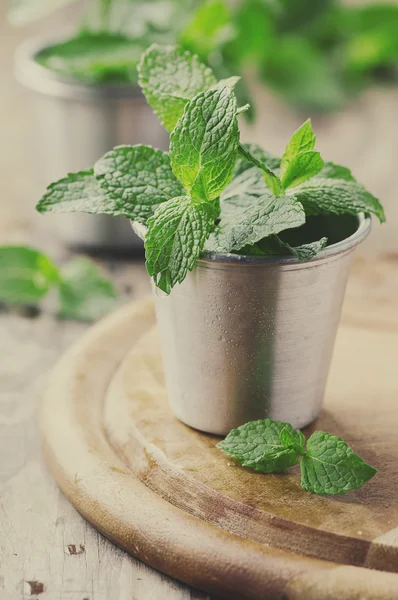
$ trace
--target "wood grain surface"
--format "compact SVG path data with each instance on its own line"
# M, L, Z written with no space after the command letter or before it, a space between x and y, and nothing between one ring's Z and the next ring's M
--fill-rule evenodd
M381 474L361 490L342 498L317 497L300 490L296 474L265 477L233 465L215 448L216 438L192 430L175 420L167 405L151 301L143 301L118 312L95 328L65 356L53 374L42 415L42 435L46 459L61 488L85 518L122 547L157 568L198 587L226 598L273 598L321 599L335 597L381 599L398 597L398 575L385 571L397 571L397 455L395 398L398 392L395 371L398 333L347 325L340 328L325 409L315 426L344 437L355 450L380 469ZM328 572L337 570L333 578Z

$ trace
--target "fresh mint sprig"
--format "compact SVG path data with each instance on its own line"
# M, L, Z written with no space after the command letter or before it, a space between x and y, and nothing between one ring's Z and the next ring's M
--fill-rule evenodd
M0 302L10 305L26 305L37 304L52 289L57 289L59 297L59 317L84 321L90 321L101 317L114 305L117 295L113 285L92 261L84 257L78 257L71 259L63 268L58 268L48 256L36 249L24 246L0 246Z
M321 230L311 239L293 237L295 244L289 243L283 233L288 230L300 231L308 216L344 214L373 213L383 222L384 213L380 202L360 185L345 167L324 162L315 148L316 139L309 119L293 134L281 158L274 157L258 146L241 144L239 140L238 108L234 87L238 78L232 77L218 82L213 72L194 55L177 47L153 45L142 55L139 66L140 82L149 103L171 134L170 154L144 146L121 146L110 151L89 171L73 174L51 185L37 207L40 212L73 211L122 215L144 226L147 269L158 287L168 294L177 283L182 283L202 252L247 253L260 256L275 255L290 256L298 260L312 260L328 243Z
M341 438L322 431L315 431L307 441L301 431L293 429L290 424L268 419L249 422L231 431L224 440L216 444L222 451L236 460L243 466L265 473L279 473L300 462L301 476L301 486L307 491L318 494L340 495L352 490L360 488L377 473L377 469L369 465L358 456L353 451Z

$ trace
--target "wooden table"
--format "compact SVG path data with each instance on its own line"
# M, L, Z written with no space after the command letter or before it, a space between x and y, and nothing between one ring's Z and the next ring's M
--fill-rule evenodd
M36 411L51 368L63 351L82 335L87 325L58 321L47 310L35 318L28 318L14 312L0 314L0 531L0 600L32 599L49 600L164 600L204 599L208 597L153 570L114 546L84 521L63 496L47 472L40 455L36 429ZM63 251L49 238L38 240L36 227L40 217L34 214L31 192L34 175L25 144L27 127L26 96L13 81L11 70L12 52L19 41L28 34L35 33L35 28L13 32L3 24L0 29L0 128L2 143L0 166L2 197L0 204L0 243L28 241L52 252L53 257L62 256ZM358 262L349 289L349 302L357 302L359 314L366 314L367 307L362 282L365 274L367 294L382 298L398 297L398 270L394 259L368 267ZM142 263L114 265L107 263L112 269L124 302L128 296L138 298L150 290Z
M209 597L170 579L131 557L104 538L83 520L64 497L48 474L41 458L36 427L37 408L51 368L59 357L86 329L87 325L57 320L46 310L36 318L28 318L16 313L0 313L0 596L1 600L134 600L173 600L204 599ZM51 252L52 257L60 258L64 252L51 237L39 238L37 227L40 216L35 214L32 194L34 175L26 144L28 127L28 97L12 79L12 54L16 46L25 36L35 34L43 25L13 31L3 21L4 2L0 4L0 133L2 142L0 166L1 189L0 212L0 243L31 243ZM105 264L112 269L124 302L130 296L137 298L149 292L149 284L142 261L130 264ZM55 21L49 19L45 21L50 29Z

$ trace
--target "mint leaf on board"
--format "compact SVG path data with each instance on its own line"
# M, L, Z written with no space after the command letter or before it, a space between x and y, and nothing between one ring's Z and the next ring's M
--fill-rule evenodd
M68 262L61 270L60 277L59 296L60 304L59 317L64 318L82 321L90 321L98 319L109 311L114 306L117 296L114 286L95 263L89 259L84 257L77 257Z
M253 245L265 238L290 228L298 227L306 221L303 206L292 197L283 196L279 197L275 196L268 192L246 207L237 207L222 218L221 223L209 240L206 249L215 252L224 252L239 251L242 247Z
M64 42L45 48L34 58L40 65L64 76L92 84L116 82L117 83L135 83L137 79L136 68L145 45L136 39L130 39L118 33L106 32L85 32Z
M284 427L280 434L280 439L283 445L286 447L292 448L298 455L303 456L305 453L305 437L300 430L293 430L293 432L285 427Z
M94 171L97 180L106 194L114 203L115 208L122 206L128 207L130 218L139 222L145 222L151 216L158 205L174 197L181 196L184 192L182 185L176 178L172 171L169 156L165 152L141 145L131 146L125 145L116 147L105 155L95 164Z
M13 245L7 246L0 246L0 301L10 304L30 304L35 303L45 296L51 287L59 282L59 273L58 269L47 256L41 252L29 247Z
M301 486L308 491L319 494L344 494L351 490L360 488L376 474L377 470L369 465L353 452L346 442L338 437L322 431L317 431L308 439L306 455L301 462Z
M187 272L192 270L198 257L202 250L205 242L213 228L217 214L213 202L198 202L189 197L178 197L160 205L154 214L148 221L148 228L145 241L147 272L153 277L155 284L168 295L174 285L181 282L185 279Z
M224 453L238 461L243 466L265 473L279 473L291 466L296 465L301 457L300 465L301 473L301 487L307 491L319 494L343 494L350 490L359 489L376 474L377 470L366 463L358 456L354 454L351 448L341 439L323 431L315 431L306 443L305 437L302 432L293 428L290 424L267 419L249 422L233 430L217 445Z
M140 62L138 66L139 82L148 103L153 109L166 129L171 132L184 111L186 104L197 94L208 90L218 82L211 69L204 65L196 55L192 55L190 52L174 46L160 46L154 43L147 51L142 54Z
M184 186L185 190L194 198L201 200L213 200L219 196L232 177L237 155L239 140L239 130L236 115L236 96L229 88L223 88L200 93L189 103L171 135L170 152L171 165L174 173Z
M226 438L217 444L223 452L237 460L242 466L266 473L278 473L298 463L299 455L291 446L286 446L281 440L281 433L284 429L293 436L299 446L302 447L302 434L292 428L290 424L267 419L247 423L231 431Z
M315 177L296 187L291 191L294 195L303 205L307 215L334 214L357 214L361 212L375 214L381 222L385 221L384 211L379 201L360 184L356 180L339 179L319 177ZM290 190L286 190L289 195Z

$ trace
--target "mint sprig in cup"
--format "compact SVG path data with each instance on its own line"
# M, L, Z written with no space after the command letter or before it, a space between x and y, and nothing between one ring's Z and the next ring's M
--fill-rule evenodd
M347 168L324 160L316 149L316 139L309 119L292 135L281 158L258 146L240 143L239 114L247 108L238 104L234 90L236 76L218 82L212 71L195 56L179 48L153 45L142 55L139 68L139 82L148 101L170 134L169 154L143 145L116 147L100 159L91 170L73 174L51 185L37 207L41 213L74 211L119 215L129 218L145 239L147 270L153 280L169 401L176 416L187 424L208 432L223 435L244 423L267 418L289 423L297 430L315 419L320 411L352 253L370 231L372 214L384 222L384 211L379 201L358 182Z

